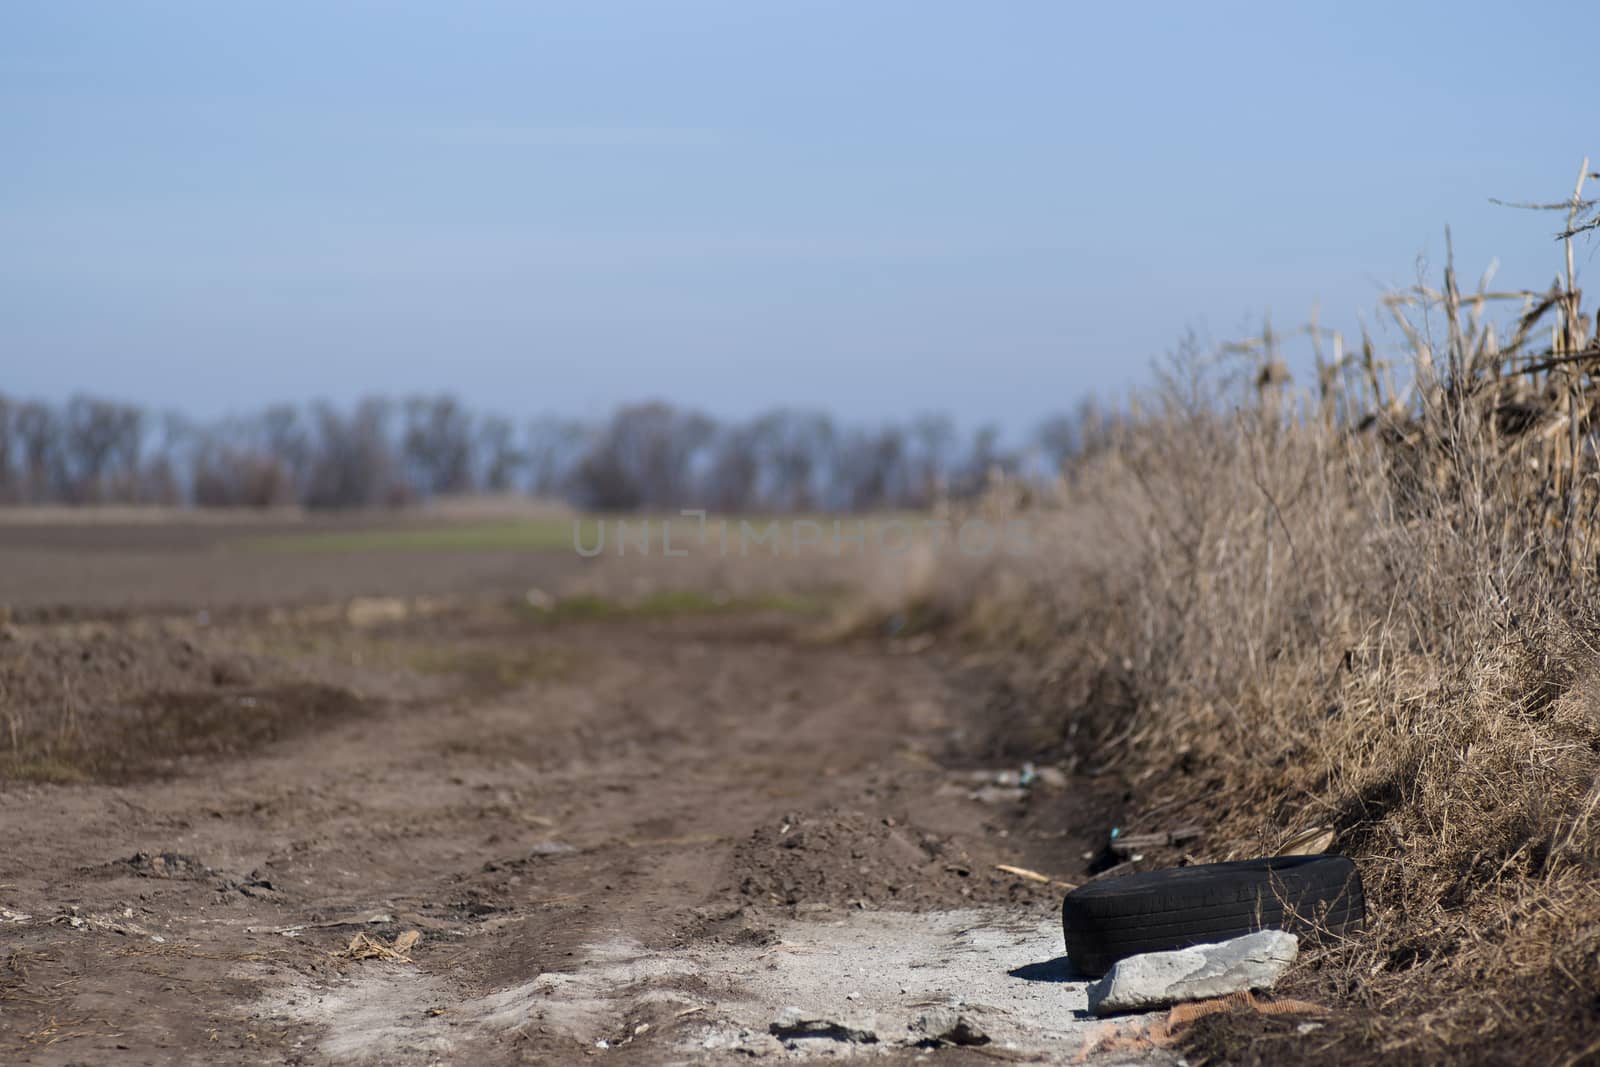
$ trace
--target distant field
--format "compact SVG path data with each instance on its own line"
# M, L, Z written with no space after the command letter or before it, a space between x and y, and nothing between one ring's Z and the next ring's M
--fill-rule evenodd
M588 545L593 543L597 520L564 516L537 519L496 520L445 525L375 527L281 533L244 539L237 547L251 550L283 552L354 552L396 550L487 551L573 550L575 524Z
M585 561L570 549L570 521L559 518L483 520L458 524L418 518L406 513L308 517L288 522L273 516L237 516L229 523L175 520L118 522L92 514L62 516L66 521L0 523L0 611L63 608L78 610L189 609L328 602L359 595L432 595L518 592L533 587L556 590L579 574Z
M603 518L557 514L450 519L415 512L315 515L230 514L228 522L192 521L188 514L172 513L165 522L144 514L119 521L107 514L68 511L0 524L0 617L162 610L191 610L327 602L358 596L523 595L532 589L559 599L595 593L630 604L632 614L754 607L795 611L796 605L761 598L853 586L875 567L861 554L798 553L766 542L746 554L713 540L699 551L694 520L673 517L671 557L663 552L661 517ZM585 558L573 549L574 524L592 555L605 522L603 558ZM676 590L697 590L708 600L699 606L660 599ZM591 609L581 598L563 606L563 614L583 614ZM628 522L626 545L620 545L618 522ZM645 521L650 521L649 552L642 550ZM748 522L764 527L773 519L751 517Z

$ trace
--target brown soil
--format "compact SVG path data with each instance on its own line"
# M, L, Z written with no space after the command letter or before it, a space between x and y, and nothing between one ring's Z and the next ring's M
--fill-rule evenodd
M0 873L0 1061L22 1063L313 1063L360 1058L361 1049L328 1044L341 1016L328 1005L379 973L420 992L414 1015L445 1019L465 1000L575 967L582 947L621 937L648 947L766 943L774 923L864 909L948 909L995 903L1047 922L1060 892L995 871L995 863L1018 863L1072 876L1083 864L1063 796L975 800L958 767L984 700L938 646L909 655L877 642L823 645L799 639L795 617L761 612L542 624L499 604L470 600L407 620L357 628L337 611L213 620L132 615L120 621L12 624L0 646L0 701L12 728L0 770L0 814L6 846ZM450 1036L449 1062L569 1062L597 1050L558 1030L464 1026ZM660 1012L613 1021L630 1043L606 1054L632 1064L682 1059L673 1042L696 1018ZM401 1044L377 1058L430 1063L439 1053ZM421 935L407 962L381 958L407 930Z

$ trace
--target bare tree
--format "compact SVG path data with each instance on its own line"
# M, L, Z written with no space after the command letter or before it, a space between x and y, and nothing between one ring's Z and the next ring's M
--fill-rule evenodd
M487 490L494 492L505 492L514 487L519 472L526 464L526 455L517 447L514 426L509 420L499 416L487 416L479 424L476 440L477 451L482 463L481 485Z
M847 507L853 510L863 510L902 503L907 480L904 462L906 457L905 437L898 427L887 427L876 431L859 432L850 438L836 475Z
M212 443L196 460L191 499L199 507L241 507L264 508L287 505L294 501L294 489L286 466L278 458L265 453L240 449L230 445Z
M754 428L747 426L735 426L719 430L712 447L713 455L704 483L705 500L708 505L722 511L751 510L758 495L762 470L758 457Z
M517 427L504 417L476 417L450 395L411 398L401 407L370 397L347 409L324 403L305 409L279 404L258 414L201 424L171 414L154 418L131 406L79 395L60 407L0 398L0 503L128 501L220 507L270 507L297 502L309 508L360 508L396 505L422 495L464 491L481 486L500 493L523 485L536 494L566 496L580 505L607 510L664 509L701 505L729 511L837 509L924 506L945 491L976 493L992 468L1015 469L1018 457L1002 450L992 427L979 432L963 455L952 422L940 416L922 416L909 427L842 430L821 413L781 410L722 425L703 415L658 402L622 408L603 424L547 416ZM1082 447L1085 415L1049 421L1036 438L1054 456Z
M575 488L582 503L601 510L634 510L643 507L670 507L692 502L696 498L692 477L703 450L713 437L714 425L706 416L679 412L666 403L655 402L621 409L612 419L607 429L581 461L575 473Z
M15 430L21 454L23 484L22 499L30 504L60 501L65 498L66 486L61 420L53 410L41 403L27 402L19 406L14 416Z
M303 503L312 508L343 509L391 505L403 498L404 486L396 476L397 464L387 434L391 413L390 404L380 399L370 398L360 401L349 415L342 414L330 404L317 404L314 413L316 429L315 448Z
M525 428L523 453L528 477L528 489L536 495L554 497L570 490L573 474L586 452L593 434L592 427L580 420L549 416L545 416L530 421Z
M143 428L143 413L136 408L81 395L72 398L67 405L65 424L65 459L70 471L70 499L77 504L123 499L136 483Z
M303 496L307 491L314 457L310 430L302 412L290 405L275 405L267 409L260 418L258 447L281 464L297 497Z
M835 430L830 419L821 414L780 411L758 418L750 429L750 443L765 484L761 486L759 503L774 510L797 511L815 507L821 490L819 480L826 476L828 463L836 442Z
M17 404L6 396L0 393L0 505L16 504L21 501L23 486L22 471L18 468L14 426Z
M466 492L472 488L473 468L473 420L454 397L446 395L433 397L413 397L405 403L405 425L401 448L409 483L418 492L425 495Z

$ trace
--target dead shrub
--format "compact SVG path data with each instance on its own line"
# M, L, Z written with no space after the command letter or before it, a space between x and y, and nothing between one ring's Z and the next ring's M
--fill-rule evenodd
M1316 329L1317 389L1294 394L1284 381L1281 335L1207 354L1191 343L1101 450L1077 463L1051 497L1032 503L1039 555L1009 581L968 587L967 629L976 640L1010 649L1013 685L1028 696L1029 736L1068 757L1117 771L1137 798L1128 822L1159 808L1163 820L1210 822L1210 860L1260 853L1295 830L1328 825L1365 871L1374 921L1367 937L1324 956L1319 973L1337 991L1375 1005L1409 1005L1408 1021L1390 1017L1382 1048L1440 1052L1465 1034L1512 1047L1540 1010L1563 1011L1579 1044L1600 1035L1600 1004L1580 990L1600 969L1600 893L1592 887L1600 856L1600 630L1595 611L1600 464L1592 407L1600 358L1571 283L1550 293L1460 294L1449 264L1441 289L1420 286L1388 300L1407 337L1411 382L1400 392L1369 339L1351 350ZM1503 294L1523 306L1498 320L1487 310ZM1493 1001L1467 994L1488 983L1508 992Z

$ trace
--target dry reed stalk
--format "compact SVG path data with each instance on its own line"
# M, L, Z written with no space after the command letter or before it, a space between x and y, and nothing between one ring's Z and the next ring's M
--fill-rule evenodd
M1347 362L1336 334L1330 360L1320 325L1196 353L1121 421L1109 447L1083 459L1035 521L1036 544L1055 548L1036 574L982 596L982 627L1024 653L1015 668L1043 724L1032 729L1084 765L1121 775L1141 807L1209 825L1203 860L1268 850L1293 828L1313 823L1333 830L1366 871L1375 932L1329 957L1372 1002L1409 1010L1381 1042L1392 1050L1437 1050L1463 1038L1509 1040L1564 989L1600 986L1600 774L1600 632L1593 536L1600 491L1587 451L1593 423L1589 385L1600 363L1583 311L1567 237L1567 272L1549 290L1492 289L1488 271L1471 294L1459 289L1450 239L1443 283L1389 295L1381 305L1400 327L1404 348L1392 361L1365 331ZM1304 335L1318 371L1313 393L1295 395L1273 370L1288 338ZM1514 992L1495 1004L1465 995L1488 984ZM1396 390L1391 368L1402 359L1413 375L1407 393ZM1574 230L1585 178L1562 208ZM1577 1017L1600 1038L1600 1013ZM1227 378L1228 361L1244 361L1244 377Z

